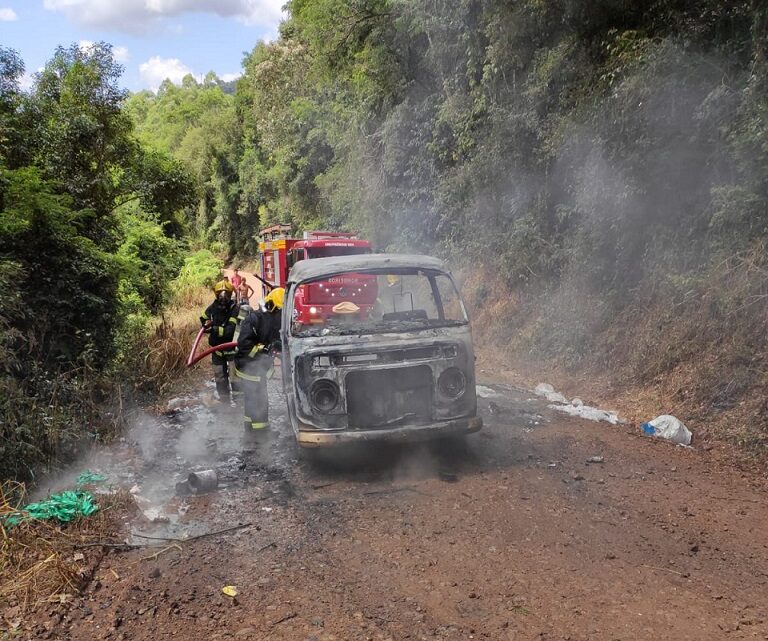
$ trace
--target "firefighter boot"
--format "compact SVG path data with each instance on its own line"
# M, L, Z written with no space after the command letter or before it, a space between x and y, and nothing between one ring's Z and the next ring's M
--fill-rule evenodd
M228 374L225 363L214 363L213 365L214 377L219 400L223 402L228 402L230 397L229 381Z

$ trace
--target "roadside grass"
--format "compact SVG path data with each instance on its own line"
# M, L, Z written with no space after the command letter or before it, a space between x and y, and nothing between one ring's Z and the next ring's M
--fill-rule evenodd
M12 527L8 526L7 518L17 512L27 499L25 485L7 480L0 485L0 604L4 609L4 622L10 634L21 625L24 613L46 604L63 603L76 594L89 582L105 551L104 542L108 546L120 546L122 542L119 537L125 515L135 507L132 496L126 490L97 496L98 511L90 516L77 519L67 524L48 521L24 521Z
M665 413L677 415L694 433L694 444L720 442L736 447L739 462L762 470L768 459L768 397L764 394L768 380L768 291L766 251L760 248L740 255L727 257L693 278L660 273L648 279L617 304L599 294L576 285L549 290L546 284L510 289L496 275L468 272L463 286L472 317L477 350L494 368L513 372L531 384L542 381L553 383L567 395L577 395L610 405L628 419L639 423Z
M189 381L186 361L198 329L200 312L209 303L210 291L201 286L193 292L187 291L185 297L152 322L117 369L104 374L82 371L51 379L49 394L30 399L19 390L17 408L16 441L4 440L0 465L7 478L34 478L37 471L74 459L97 441L106 441L121 433L137 403L160 400ZM99 512L66 524L29 520L10 528L6 519L28 501L25 483L9 480L0 484L0 604L16 616L5 616L6 624L12 619L20 621L22 613L41 605L62 602L79 591L91 578L105 549L99 543L120 547L118 538L123 517L134 505L131 495L124 491L96 496ZM50 417L48 421L33 421L37 415ZM31 431L29 425L39 425L39 431Z
M200 326L199 316L211 301L206 301L207 291L202 289L193 297L186 297L184 306L176 306L167 311L154 327L148 339L141 349L138 373L135 380L135 388L161 398L185 382L187 369L186 362Z
M128 337L120 359L107 371L99 372L86 365L71 371L53 373L37 368L34 362L27 363L24 378L0 375L0 478L32 481L38 473L75 459L96 442L108 441L123 430L136 406L145 403L150 404L174 392L188 382L187 358L199 326L199 314L209 303L210 291L202 286L186 289L182 299L177 301L160 317L134 327Z

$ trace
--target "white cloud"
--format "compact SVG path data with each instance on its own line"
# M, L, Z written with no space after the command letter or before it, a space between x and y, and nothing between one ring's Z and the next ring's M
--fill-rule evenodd
M187 74L193 73L191 69L184 64L177 58L162 58L159 56L154 56L146 62L141 64L139 68L141 78L146 86L156 91L164 80L168 79L178 85Z
M129 53L127 48L123 46L113 46L112 51L113 57L115 61L122 63L127 61L129 57ZM87 40L80 40L78 43L78 47L85 53L89 53L95 44L93 41Z
M24 73L19 80L19 85L22 90L26 91L32 88L34 81L34 75L29 73Z
M7 22L14 21L18 19L16 12L11 8L0 8L0 21Z
M26 91L31 89L33 87L35 79L35 75L44 71L44 67L38 67L35 73L27 72L24 73L19 80L19 85L21 89Z
M62 12L71 20L82 25L115 29L132 32L144 32L156 25L165 18L177 16L187 13L211 13L224 18L235 18L247 24L274 30L284 14L282 10L283 0L123 0L119 2L112 0L44 0L44 5L47 10Z
M220 76L220 79L225 82L230 82L236 80L241 77L242 73L227 73Z
M128 49L124 46L114 46L113 49L113 56L116 61L120 63L124 63L128 61L129 57L129 53Z

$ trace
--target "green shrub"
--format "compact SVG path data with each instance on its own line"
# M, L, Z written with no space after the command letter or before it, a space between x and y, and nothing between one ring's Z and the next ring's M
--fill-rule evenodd
M197 300L200 289L212 287L219 278L223 267L223 261L216 257L210 250L200 250L186 258L178 277L172 283L174 291L174 301L181 306Z
M164 234L164 225L156 221L153 216L134 208L123 212L121 223L124 239L118 250L118 256L122 264L121 280L128 280L131 286L121 286L123 294L129 289L139 295L146 309L153 314L157 314L169 299L172 291L172 281L178 274L182 266L182 254L180 242Z

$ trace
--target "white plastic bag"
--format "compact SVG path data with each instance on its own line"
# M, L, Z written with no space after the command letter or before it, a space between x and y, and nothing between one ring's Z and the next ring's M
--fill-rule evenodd
M686 446L690 445L692 438L692 434L684 424L678 419L671 415L660 415L647 423L654 428L654 436L656 436Z

